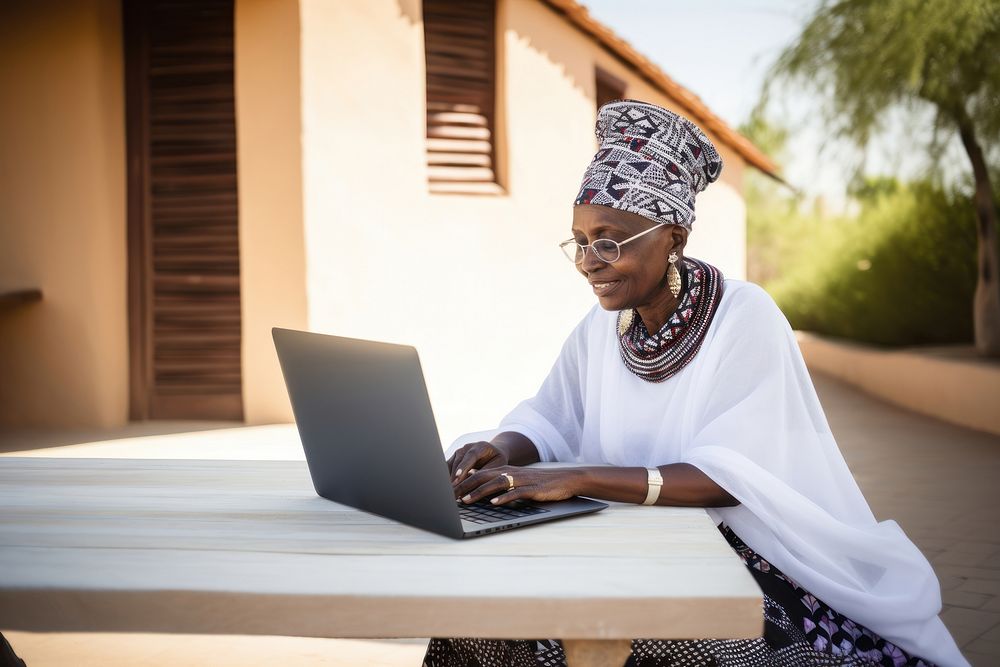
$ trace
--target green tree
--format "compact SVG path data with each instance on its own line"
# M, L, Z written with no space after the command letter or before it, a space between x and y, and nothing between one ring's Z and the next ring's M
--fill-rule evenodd
M928 105L935 111L935 135L940 141L947 132L957 133L967 154L975 185L973 200L977 220L978 268L973 313L975 346L983 355L1000 356L1000 289L997 234L998 214L986 155L995 154L1000 133L1000 0L824 0L794 42L782 53L771 72L762 105L778 81L802 83L818 92L823 106L821 111L834 133L863 147L883 126L888 110L900 109L918 110ZM933 139L925 148L932 160L941 144Z

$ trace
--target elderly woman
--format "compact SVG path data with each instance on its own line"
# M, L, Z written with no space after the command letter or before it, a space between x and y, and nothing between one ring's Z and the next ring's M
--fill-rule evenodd
M493 503L521 500L553 501L580 495L622 502L706 507L722 534L753 575L764 593L764 632L761 640L634 640L628 666L967 665L938 615L941 604L939 584L928 562L892 520L877 523L837 447L786 319L766 292L752 283L724 278L717 267L684 254L693 221L695 195L719 177L723 163L711 141L691 121L651 104L623 99L601 107L597 123L600 147L586 172L573 211L572 238L561 245L599 301L573 331L536 396L520 404L502 420L498 434L488 442L466 443L449 458L457 498L469 503L498 494ZM566 662L558 640L432 639L425 658L425 667L562 665ZM522 467L538 461L576 462L584 466L561 469Z

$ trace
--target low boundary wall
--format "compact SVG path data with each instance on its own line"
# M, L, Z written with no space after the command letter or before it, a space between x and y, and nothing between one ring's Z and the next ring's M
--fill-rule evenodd
M890 349L829 338L812 333L795 331L807 367L835 377L896 405L965 427L1000 435L1000 360L979 358L971 345L963 345Z

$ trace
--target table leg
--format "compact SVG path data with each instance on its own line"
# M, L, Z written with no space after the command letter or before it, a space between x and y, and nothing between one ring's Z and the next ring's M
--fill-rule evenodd
M631 640L562 640L563 645L567 660L567 667L620 667L624 665L630 654L631 648Z

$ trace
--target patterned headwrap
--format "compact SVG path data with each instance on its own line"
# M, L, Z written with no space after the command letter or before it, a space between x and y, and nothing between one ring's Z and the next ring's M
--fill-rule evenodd
M601 146L586 171L575 204L590 204L603 205L641 215L659 223L681 225L690 231L694 220L695 195L717 179L722 171L722 161L714 145L694 123L662 107L634 100L619 100L605 104L599 110L595 131Z

